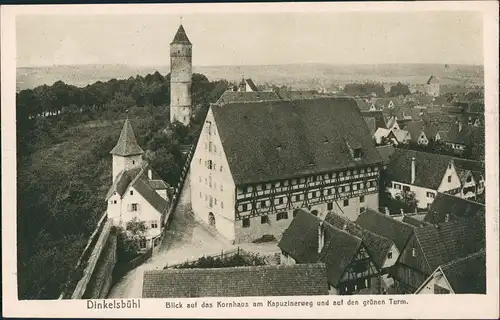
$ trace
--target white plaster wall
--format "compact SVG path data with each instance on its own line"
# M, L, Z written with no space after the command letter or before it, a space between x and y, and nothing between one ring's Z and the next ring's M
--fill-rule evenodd
M451 166L448 166L443 177L438 189L439 192L443 192L462 187L461 186L461 183L453 163L451 163ZM451 176L451 182L448 182L448 177Z
M452 291L445 279L442 275L441 273L437 273L432 277L431 277L425 285L420 290L417 294L434 294L434 285L438 284L437 285L443 288L450 290L451 293Z
M410 186L410 191L415 193L415 198L418 200L417 207L421 209L425 209L435 200L436 190L430 189L403 183L396 181L392 181L392 185L388 190L393 198L394 198L403 191L403 186ZM394 183L401 184L401 189L394 189ZM434 197L427 197L427 192L432 192L434 195Z
M213 115L212 109L210 107L190 166L190 175L192 208L195 215L201 220L208 224L208 217L210 212L214 213L216 230L226 238L232 242L235 238L235 225L234 227L235 213L234 209L235 203L235 186L223 148L215 121ZM208 169L205 162L210 159L215 165L215 169ZM212 135L208 135L208 121L211 121ZM210 141L212 148L210 153L209 149L209 145ZM212 197L212 207L210 207L210 197Z
M130 156L126 157L113 155L112 159L113 163L112 165L113 177L113 182L121 171L126 170L132 169L132 168L140 166L142 163L142 155L138 155Z
M399 251L395 245L393 245L390 250L389 252L392 253L392 257L389 259L386 255L386 259L382 267L383 268L387 268L393 266L396 262L399 257Z

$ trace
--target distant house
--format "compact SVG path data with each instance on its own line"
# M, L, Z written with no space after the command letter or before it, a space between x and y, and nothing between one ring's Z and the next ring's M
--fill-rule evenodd
M313 264L287 265L274 265L239 267L217 268L169 269L145 271L143 277L142 298L186 298L209 297L238 297L261 296L289 296L328 295L326 266L322 263Z
M485 214L485 205L458 197L442 193L438 193L434 201L429 208L428 212L425 216L424 221L435 224L456 220L460 220L469 219L475 217L479 214Z
M403 144L407 144L411 141L411 137L410 133L406 130L398 129L400 130L392 130L388 133L386 137L388 141L390 141L391 144L396 145Z
M359 237L337 228L310 213L300 209L277 246L281 249L281 263L288 264L298 264L322 262L326 264L328 285L330 294L337 294L342 295L355 293L363 289L370 287L372 278L379 276L379 271L369 253L367 247Z
M259 91L259 90L255 84L252 79L247 79L243 78L239 85L238 90L240 92L255 92Z
M380 110L388 108L389 109L395 108L394 107L395 105L392 99L380 98L375 101L375 106L376 110Z
M375 118L375 125L376 129L379 128L387 128L386 122L383 113L380 111L361 111L363 117Z
M411 141L414 143L425 146L428 145L429 141L431 137L428 138L426 134L424 129L425 127L423 122L418 121L413 121L406 124L405 129L410 133Z
M367 101L364 99L359 98L355 98L356 103L360 111L364 112L367 111L377 111L377 109L374 103Z
M168 195L169 187L148 164L142 158L143 151L138 145L131 125L128 119L124 123L118 142L111 152L113 156L113 183L106 196L108 218L112 220L115 225L119 226L126 227L127 223L135 219L146 223L146 242L140 245L145 248L158 243L161 236L162 227L163 223L170 199Z
M416 291L415 294L486 294L486 269L485 250L480 251L452 261L438 267Z
M387 170L391 181L391 187L387 189L393 197L397 197L401 192L410 191L415 193L415 197L418 201L418 208L428 208L433 201L438 192L445 192L454 195L462 196L463 186L454 161L452 157L436 154L404 149L396 149L387 166Z
M311 99L315 99L325 97L329 96L328 95L314 90L278 90L276 92L280 99L285 100L294 100Z
M426 83L425 87L425 91L427 95L431 96L436 97L440 95L440 85L438 79L434 76L430 76L430 77Z
M391 273L394 279L399 292L404 293L414 293L438 267L446 264L460 258L465 257L480 250L485 248L485 225L484 216L464 221L452 221L435 225L430 225L413 229L413 234L406 245Z
M466 147L474 148L483 147L475 150L482 150L484 153L485 135L484 127L482 127L471 125L465 125L460 121L451 126L451 129L449 130L445 140L441 140L453 149L457 154L461 154L465 151Z

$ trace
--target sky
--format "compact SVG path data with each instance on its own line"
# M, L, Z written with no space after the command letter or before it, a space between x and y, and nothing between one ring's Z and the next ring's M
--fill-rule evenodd
M278 13L186 14L182 16L169 14L103 15L91 14L79 15L21 15L16 17L16 50L18 67L29 66L79 64L122 64L144 66L169 65L169 46L181 21L193 45L193 64L198 66L283 64L296 63L358 64L413 63L483 64L482 13L458 11L428 11L424 12L344 12Z

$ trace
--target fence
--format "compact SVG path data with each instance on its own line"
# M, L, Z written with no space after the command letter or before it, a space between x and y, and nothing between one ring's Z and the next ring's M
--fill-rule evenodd
M104 213L98 222L96 227L89 239L86 246L82 252L74 268L70 272L68 276L68 280L66 282L65 288L61 294L58 299L70 298L78 282L83 275L83 270L85 269L91 254L94 249L98 239L102 231L107 220L107 212Z

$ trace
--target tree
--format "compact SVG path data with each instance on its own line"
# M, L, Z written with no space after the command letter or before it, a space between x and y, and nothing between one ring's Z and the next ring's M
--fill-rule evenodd
M418 203L415 192L411 191L403 191L397 195L395 196L396 200L400 201L402 205L401 209L406 212L413 212L416 210Z
M389 95L393 97L401 96L406 96L410 94L410 89L409 91L408 85L398 82L398 83L390 88Z
M126 229L133 239L143 239L145 236L146 229L147 229L144 221L140 221L137 217L135 217L130 221L128 221L126 225Z

